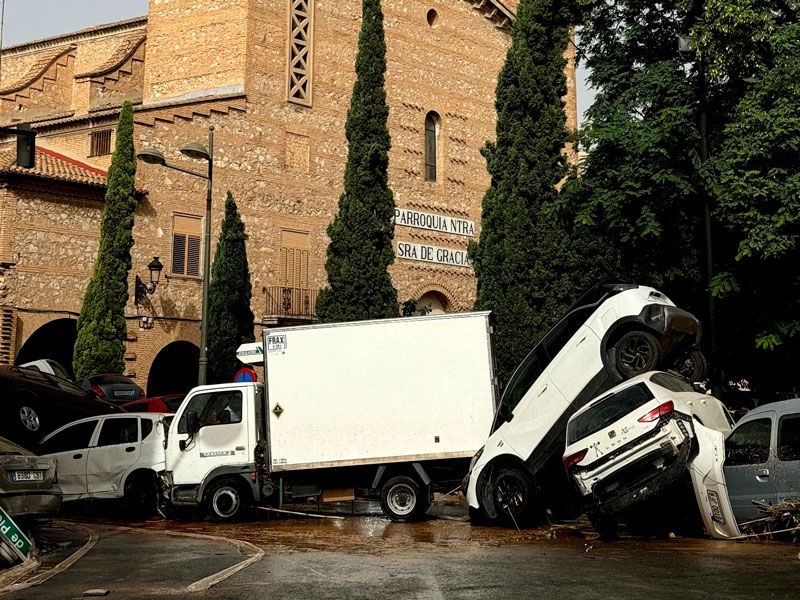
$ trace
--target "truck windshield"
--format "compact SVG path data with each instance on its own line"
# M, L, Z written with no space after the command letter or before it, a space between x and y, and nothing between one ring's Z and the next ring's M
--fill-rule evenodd
M614 423L626 415L653 399L654 395L644 383L638 383L601 399L588 409L576 416L568 423L567 432L567 445L571 444L605 428Z
M507 418L553 359L569 340L605 300L625 290L637 287L629 284L599 284L587 290L567 312L534 347L515 371L504 391L494 421L492 432Z

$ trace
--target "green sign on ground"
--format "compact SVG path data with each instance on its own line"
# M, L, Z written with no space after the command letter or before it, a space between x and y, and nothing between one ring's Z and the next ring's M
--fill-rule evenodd
M32 544L30 540L26 537L17 525L4 510L0 507L0 535L22 560L27 560Z

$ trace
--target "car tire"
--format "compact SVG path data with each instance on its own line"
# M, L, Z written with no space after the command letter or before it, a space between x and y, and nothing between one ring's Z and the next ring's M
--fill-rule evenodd
M497 512L498 519L511 525L520 526L527 523L533 508L534 498L534 485L529 475L517 467L501 467L497 472L492 481L492 499Z
M410 477L404 476L396 476L386 481L381 489L380 502L383 513L391 520L397 522L406 522L418 520L422 517L430 506L428 496L418 482Z
M224 478L213 481L206 491L204 504L210 518L216 522L232 522L240 519L248 510L250 502L248 495L242 490L242 486L234 479Z
M160 495L159 486L155 474L147 474L143 473L130 477L125 486L125 498L131 515L135 518L147 518L152 516L157 512Z
M634 377L655 369L660 361L660 349L656 337L648 332L639 330L634 330L625 333L613 346L613 354L616 368L620 375L627 379Z
M588 513L587 515L592 526L599 535L601 540L611 541L619 539L619 529L618 520L616 515L609 515L597 513Z
M679 374L686 381L691 384L707 380L708 368L708 363L706 358L701 351L695 349L677 359L673 365L673 370Z

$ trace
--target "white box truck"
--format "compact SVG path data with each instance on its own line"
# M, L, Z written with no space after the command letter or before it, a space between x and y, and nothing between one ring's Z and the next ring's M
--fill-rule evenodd
M291 327L264 331L263 343L242 346L239 359L252 364L263 361L266 382L213 385L194 388L181 405L170 428L165 479L171 502L176 505L203 505L214 520L235 520L250 503L280 506L314 497L321 500L350 499L360 496L379 497L384 513L396 522L420 518L429 507L434 490L457 485L466 472L470 460L489 434L496 405L490 313L480 312Z

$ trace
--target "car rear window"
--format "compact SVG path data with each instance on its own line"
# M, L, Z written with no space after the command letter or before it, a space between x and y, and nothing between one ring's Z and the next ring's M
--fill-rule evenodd
M568 444L571 444L596 432L615 422L630 412L652 400L654 396L648 387L643 383L639 383L607 396L596 403L590 408L577 416L569 423L567 433Z
M0 438L0 455L26 455L30 454L27 450L3 438Z
M100 375L90 378L93 384L131 384L135 383L129 378L121 375L105 374L107 375Z
M689 392L693 392L697 391L691 385L677 377L674 376L667 373L659 372L653 374L650 378L651 382L665 388L670 391L678 393Z

